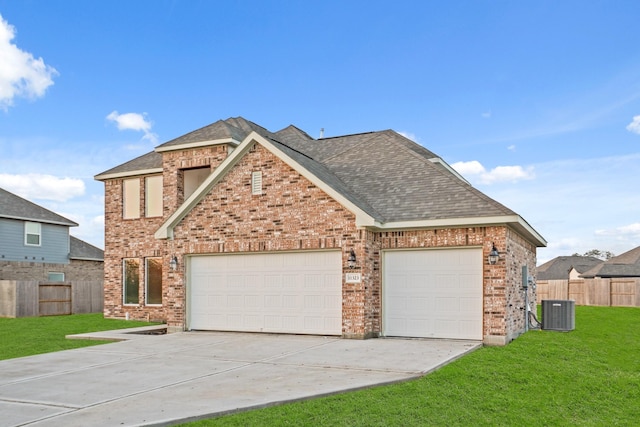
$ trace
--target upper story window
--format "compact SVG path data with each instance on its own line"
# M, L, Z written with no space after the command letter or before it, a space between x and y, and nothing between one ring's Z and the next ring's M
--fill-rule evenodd
M159 217L163 215L163 183L161 175L147 176L144 181L144 213L145 217ZM137 178L123 180L123 219L136 219L141 217L141 180Z
M123 181L123 218L126 219L140 218L140 180L136 178L134 179L127 179Z
M155 217L162 216L163 212L163 183L161 174L154 176L145 177L145 217Z
M184 200L188 199L195 191L205 180L211 173L210 167L201 168L189 169L183 171L184 177Z
M25 222L25 245L34 246L41 246L41 224L33 222Z

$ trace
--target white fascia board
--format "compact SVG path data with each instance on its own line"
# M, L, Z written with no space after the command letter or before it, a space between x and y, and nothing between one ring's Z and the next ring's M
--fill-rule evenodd
M216 184L230 171L244 154L252 147L253 141L250 134L214 171L193 193L161 226L154 234L156 239L172 239L174 227L202 200L215 184Z
M155 151L159 153L171 151L175 151L202 147L216 145L229 144L235 147L242 143L232 138L225 138L223 139L211 140L194 142L168 146L164 147L156 147Z
M452 174L464 182L470 185L471 185L463 176L454 169L446 162L442 159L438 157L433 158L429 159L430 162L442 165L445 169L446 169Z
M257 133L253 132L249 137L254 136L254 139L259 140L260 144L264 146L269 151L285 163L328 195L337 202L356 216L356 226L361 227L374 226L379 223L367 213L334 189L287 155Z
M182 205L165 222L155 233L155 239L173 239L173 229L202 199L235 165L249 150L255 143L259 144L295 170L347 209L356 215L356 224L361 227L374 226L378 223L369 215L333 189L291 158L275 147L266 139L254 131L249 134L245 139L214 171Z
M528 239L538 247L547 247L547 241L522 218L518 215L506 215L501 216L466 218L455 218L431 220L401 221L385 223L369 227L381 231L417 229L431 229L436 228L459 227L494 226L501 225L509 225L515 228L520 232L528 234Z
M121 172L106 174L97 175L93 178L98 181L103 181L111 179L124 178L144 175L159 174L163 173L163 168L154 168L152 169L145 169L133 171Z
M52 220L41 219L35 218L16 216L6 215L0 215L0 218L22 221L37 223L47 224L58 225L69 227L75 227L80 225L75 222L71 221L67 222Z

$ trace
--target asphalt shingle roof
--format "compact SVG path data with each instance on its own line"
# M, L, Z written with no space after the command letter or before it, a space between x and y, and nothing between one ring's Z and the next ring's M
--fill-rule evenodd
M579 274L584 273L590 269L603 263L603 261L597 258L588 256L563 256L557 257L537 267L537 280L568 280L570 271L573 267Z
M85 260L104 261L104 251L88 243L73 236L70 236L70 259Z
M96 176L97 177L118 174L124 174L153 169L162 169L162 154L152 151L113 168L103 172Z
M581 277L589 278L598 277L606 278L617 277L640 277L640 246L639 246L618 256L613 257L597 266L583 273Z
M241 117L218 121L156 147L162 151L169 147L229 138L242 142L253 130L273 143L274 147L286 154L315 175L319 179L380 222L387 222L492 217L518 214L484 194L439 163L433 163L434 158L442 162L435 153L391 130L316 139L292 125L274 133ZM135 170L161 166L160 153L149 153L106 172L100 175L130 172L134 174Z
M78 226L78 224L66 218L36 204L31 202L5 190L0 187L0 217L29 221L62 225L69 226Z

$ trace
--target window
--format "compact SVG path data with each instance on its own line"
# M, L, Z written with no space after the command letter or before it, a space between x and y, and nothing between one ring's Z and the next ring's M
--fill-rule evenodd
M25 222L25 245L34 246L41 246L41 224L33 222Z
M48 282L64 282L65 278L65 277L64 273L60 272L48 272Z
M136 179L123 180L123 218L128 219L140 218L140 180L136 178Z
M203 168L198 168L194 169L184 170L184 200L188 199L195 191L205 180L211 173L210 167Z
M252 194L255 195L261 195L262 193L262 172L260 171L254 171L253 173L252 171L251 182L251 186Z
M146 272L145 276L146 282L146 304L153 305L162 305L162 258L146 258Z
M163 183L161 174L156 176L150 176L145 178L145 217L155 217L162 216L163 204Z
M139 304L139 259L123 259L123 298L124 304Z

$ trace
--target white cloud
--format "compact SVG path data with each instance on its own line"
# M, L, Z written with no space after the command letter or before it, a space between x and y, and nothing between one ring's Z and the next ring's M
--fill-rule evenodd
M615 237L620 240L629 239L636 239L640 238L640 223L636 222L628 225L617 227L613 229L604 229L596 230L595 234L599 236Z
M492 111L490 110L485 112L484 112L481 114L482 118L488 119L492 117Z
M625 128L629 131L633 133L640 134L640 115L636 115L638 116L634 116L632 122Z
M34 58L32 54L21 50L11 42L15 36L15 28L5 21L0 14L0 59L0 104L0 108L6 111L13 103L15 97L35 98L43 96L49 86L53 85L53 77L59 74L53 67L45 64L42 58Z
M146 113L138 114L140 113L128 113L120 114L115 110L105 117L108 120L114 122L119 130L127 130L140 131L144 132L143 140L147 140L154 144L158 143L158 138L156 134L151 132L152 122L148 121L146 117Z
M30 200L34 199L51 200L61 202L65 202L70 199L84 195L85 191L85 185L82 180L67 177L61 178L52 175L36 174L13 175L9 174L0 174L0 187L1 187L22 197Z
M499 166L488 172L481 163L475 160L467 162L458 162L450 165L457 171L464 176L476 181L481 184L492 184L502 182L517 182L523 180L529 180L535 177L533 166L525 169L521 166Z
M512 144L513 145L510 145L506 148L510 151L515 152L516 150L516 145Z

